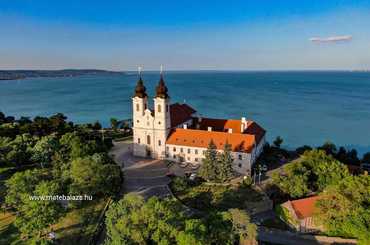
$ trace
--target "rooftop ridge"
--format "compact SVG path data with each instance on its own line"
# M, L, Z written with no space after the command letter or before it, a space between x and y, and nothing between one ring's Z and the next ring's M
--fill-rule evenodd
M178 130L191 131L204 132L217 134L234 135L240 135L254 137L255 139L255 135L246 133L236 132L237 133L233 132L232 133L228 132L214 131L209 131L204 129L200 129L186 128L188 129L180 128L176 128L173 130Z

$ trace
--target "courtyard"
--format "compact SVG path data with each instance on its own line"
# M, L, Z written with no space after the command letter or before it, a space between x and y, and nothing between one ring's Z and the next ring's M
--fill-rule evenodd
M124 175L124 180L122 190L125 194L130 192L137 193L146 198L153 196L166 197L170 195L170 192L168 186L171 180L167 175L168 169L165 161L159 160L136 157L132 155L132 143L130 140L114 142L114 147L111 149L110 154L118 165L121 167Z

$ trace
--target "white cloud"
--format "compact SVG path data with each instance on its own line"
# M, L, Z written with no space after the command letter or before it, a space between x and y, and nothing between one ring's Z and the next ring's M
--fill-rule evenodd
M309 39L311 42L318 43L332 43L343 42L347 42L352 40L352 36L350 35L345 35L341 36L332 36L323 38L321 37L313 37Z

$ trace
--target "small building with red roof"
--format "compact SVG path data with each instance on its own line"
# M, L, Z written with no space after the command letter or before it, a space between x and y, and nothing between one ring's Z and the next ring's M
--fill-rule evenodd
M296 200L288 201L282 204L281 203L282 213L283 213L280 218L289 225L294 228L298 231L303 232L309 232L322 231L323 227L316 222L315 221L314 214L316 210L316 205L317 201L322 197L318 196L312 196L305 198Z
M251 169L257 158L261 153L265 144L265 138L266 132L260 125L253 121L243 117L240 119L221 119L205 118L200 116L197 111L187 104L174 103L170 104L170 97L161 71L160 80L156 89L156 94L154 98L154 108L150 109L148 105L148 98L141 74L139 74L139 79L135 88L135 92L132 99L133 103L133 154L137 156L146 157L150 157L158 159L166 159L178 162L188 162L194 165L201 164L205 152L210 142L214 142L218 151L223 151L225 144L231 145L234 162L234 170L239 173L245 175L250 174Z

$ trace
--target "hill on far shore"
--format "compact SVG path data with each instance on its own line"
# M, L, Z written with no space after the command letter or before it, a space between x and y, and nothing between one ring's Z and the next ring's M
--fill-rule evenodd
M105 70L93 69L64 69L62 70L0 70L0 80L12 80L28 78L41 77L70 77L88 75L103 75L110 74L114 75L115 74L119 75L120 74L124 74L124 72L109 71Z

